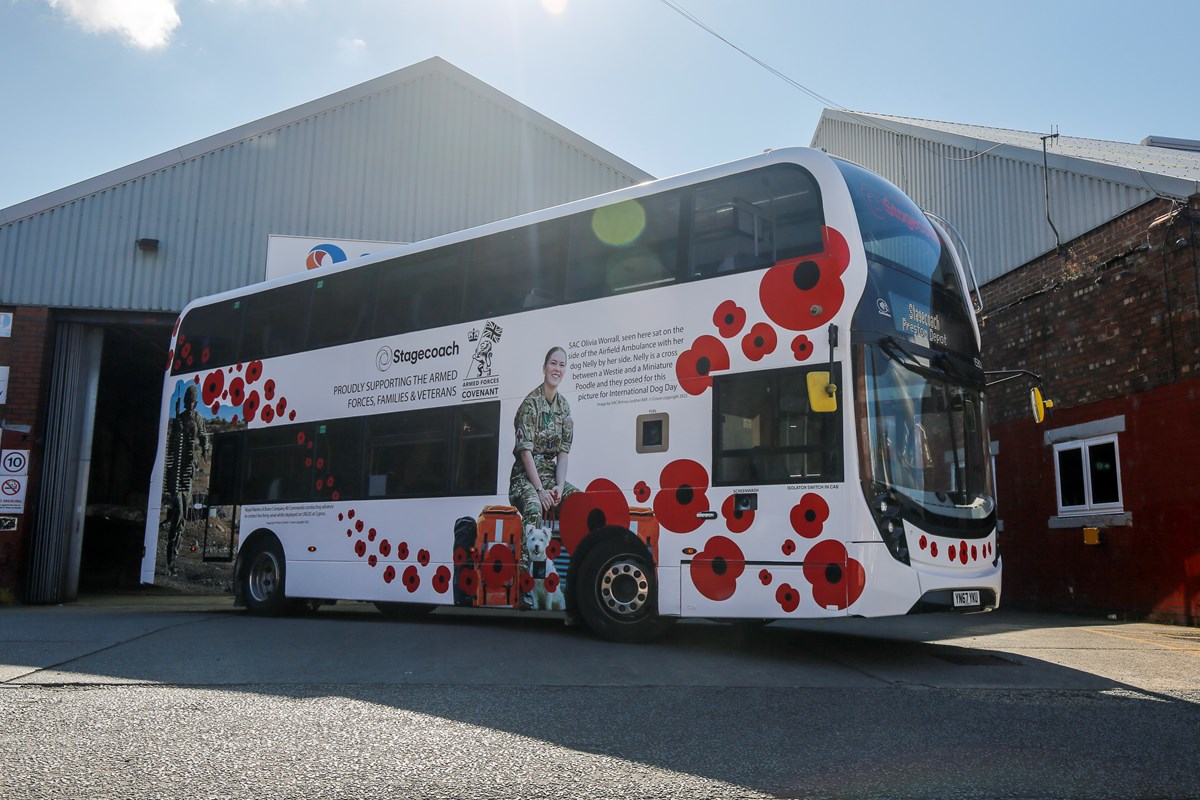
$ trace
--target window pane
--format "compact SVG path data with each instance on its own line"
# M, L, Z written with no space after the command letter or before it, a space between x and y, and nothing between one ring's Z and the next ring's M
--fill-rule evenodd
M1121 501L1118 477L1116 446L1115 441L1088 445L1088 455L1093 504L1115 504Z
M313 425L291 425L285 427L249 430L246 434L247 459L243 487L243 500L245 504L307 500L311 494L312 458L308 445L314 432Z
M478 320L555 304L558 300L561 274L564 268L566 248L566 222L553 222L490 236L475 242L468 265L464 315L467 320Z
M571 244L567 282L567 301L574 301L651 288L670 283L677 278L680 199L678 191L603 207L571 218Z
M312 285L311 280L269 290L245 298L245 318L243 326L239 354L240 361L248 361L299 352L303 349L306 334Z
M378 273L375 267L367 267L331 274L314 282L312 312L308 335L308 349L316 349L366 339L369 335L369 325L375 297L374 288Z
M380 277L373 324L374 336L379 337L453 324L462 320L461 312L465 251L462 245L453 245L426 254L393 260L380 265Z
M313 450L314 464L314 486L318 496L323 499L349 499L362 497L363 421L351 418L329 421L318 426L316 444Z
M172 366L173 372L192 372L237 363L236 345L241 325L241 301L226 301L207 306L198 307L188 312L181 325Z
M453 409L429 409L370 418L367 423L369 447L367 496L372 497L436 496L448 493L448 422Z
M1083 457L1082 448L1058 450L1060 505L1062 508L1083 506L1087 505L1083 467Z
M781 259L819 252L822 248L821 228L822 214L819 195L812 177L799 167L781 165L723 179L698 187L695 194L691 249L691 269L694 276L705 276L765 267Z
M458 437L458 452L456 465L455 490L456 494L495 494L496 488L498 461L499 401L463 406L460 410Z

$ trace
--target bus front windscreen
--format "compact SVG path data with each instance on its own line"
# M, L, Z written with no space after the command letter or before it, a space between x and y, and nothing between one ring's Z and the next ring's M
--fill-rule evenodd
M882 492L899 496L907 519L930 531L984 536L990 533L994 519L994 502L983 391L978 387L957 377L945 356L921 356L895 338L885 338L875 343L862 343L855 347L855 370L860 382L857 394L862 476L868 498Z

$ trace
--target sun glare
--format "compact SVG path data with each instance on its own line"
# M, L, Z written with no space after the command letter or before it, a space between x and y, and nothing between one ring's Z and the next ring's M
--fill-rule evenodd
M566 10L567 0L541 0L541 4L544 10L553 15L558 15L562 13Z

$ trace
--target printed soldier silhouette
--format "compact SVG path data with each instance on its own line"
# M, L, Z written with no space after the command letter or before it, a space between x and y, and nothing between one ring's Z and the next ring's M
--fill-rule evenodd
M184 394L184 406L169 423L165 464L164 501L167 505L167 522L169 526L166 556L166 574L177 575L177 561L182 532L192 500L192 483L200 459L209 456L209 442L204 421L195 409L199 392L194 385L189 385Z

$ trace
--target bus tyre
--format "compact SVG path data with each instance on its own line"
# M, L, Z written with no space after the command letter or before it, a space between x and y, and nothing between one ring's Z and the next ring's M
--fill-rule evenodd
M281 546L275 539L264 539L256 543L247 557L240 576L242 594L248 611L252 614L263 616L278 616L290 610L291 605L284 594L285 576L285 562Z
M665 633L673 620L660 617L657 611L657 590L655 570L647 552L634 552L627 543L617 539L609 539L598 544L587 553L580 569L575 599L580 616L590 629L601 638L619 642L640 643L652 641Z

